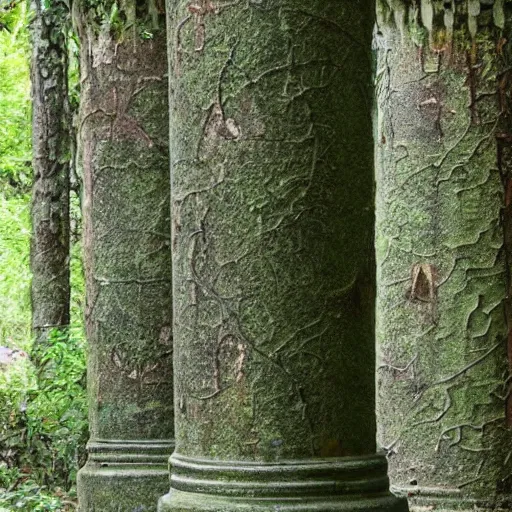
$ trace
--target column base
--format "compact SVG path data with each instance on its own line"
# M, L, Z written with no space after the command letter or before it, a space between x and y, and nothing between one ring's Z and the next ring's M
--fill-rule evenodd
M171 491L159 500L158 512L233 512L237 511L252 512L328 512L333 511L356 512L408 512L407 499L394 496L388 491L387 465L385 457L380 455L355 458L314 459L295 461L291 460L274 463L257 463L230 461L217 461L209 459L193 459L174 454L171 458Z
M410 512L428 512L434 510L437 512L509 512L512 508L512 497L490 497L487 499L476 499L465 496L461 489L453 488L444 488L413 486L391 488L399 496L407 497L409 504Z
M79 505L79 512L156 512L158 499L169 487L168 459L174 448L174 443L165 441L94 441L89 442L87 446L89 454L87 463L79 472L77 476L77 485Z

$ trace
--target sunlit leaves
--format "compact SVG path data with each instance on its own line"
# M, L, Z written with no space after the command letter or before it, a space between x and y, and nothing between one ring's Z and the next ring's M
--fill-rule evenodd
M5 189L5 183L20 189L27 189L31 178L31 149L30 102L29 41L26 28L27 16L27 8L25 2L20 2L8 11L1 10L0 22L10 26L9 31L0 29L0 182L0 189Z

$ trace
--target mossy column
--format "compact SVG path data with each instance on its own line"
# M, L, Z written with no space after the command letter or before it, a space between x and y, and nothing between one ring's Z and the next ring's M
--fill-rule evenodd
M378 48L378 111L376 131L377 163L377 249L378 271L377 334L379 349L378 437L388 451L392 484L410 496L411 505L472 510L476 504L486 509L512 506L512 450L509 364L507 357L509 309L506 305L508 279L507 260L510 254L510 170L511 158L509 121L511 3L498 0L441 2L425 0L419 2L380 0L375 44Z
M407 504L389 494L385 457L375 452L374 361L373 155L371 117L371 36L375 10L371 1L307 0L258 0L222 3L178 1L168 3L169 30L174 331L176 451L171 458L171 491L160 502L160 511L223 511L234 510L289 511L405 511Z
M136 6L124 5L125 11L101 4L77 13L81 42L82 91L79 139L80 161L84 179L85 257L87 294L86 324L89 346L88 379L90 434L87 463L77 476L80 512L140 512L155 511L158 498L168 487L167 459L173 450L170 224L169 205L167 69L163 13L154 5L139 2ZM97 25L105 9L105 22Z

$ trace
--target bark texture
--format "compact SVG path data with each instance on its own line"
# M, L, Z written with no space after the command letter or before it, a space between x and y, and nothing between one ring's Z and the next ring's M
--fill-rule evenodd
M172 458L171 494L161 501L161 510L403 510L403 504L388 495L385 465L375 457L374 347L373 170L371 126L371 55L372 2L358 0L356 7L337 0L252 0L245 2L177 1L169 2L169 29L173 276L174 304L176 451ZM357 474L366 485L343 483Z
M84 223L86 282L86 326L89 345L88 385L90 416L89 462L79 475L79 498L82 511L155 510L157 498L167 487L167 459L172 451L173 425L172 384L171 281L169 201L167 68L163 12L153 3L127 4L117 12L117 5L91 5L81 2L76 13L81 43L81 103L79 141L79 159L84 181Z
M508 278L510 179L510 38L512 7L509 1L431 1L379 0L375 43L378 51L377 87L378 103L376 130L377 180L377 264L378 268L377 339L379 350L378 383L379 442L388 450L392 483L410 495L412 504L471 509L475 503L484 507L511 506L512 462L509 363L506 356L509 334L507 299Z
M68 9L58 1L48 8L44 8L40 0L33 3L34 19L31 25L32 49L31 77L32 81L32 107L33 161L31 268L33 278L31 290L32 312L32 325L35 336L34 356L37 362L50 329L67 327L70 319L69 241L69 115L67 89L67 62L66 27L69 22Z

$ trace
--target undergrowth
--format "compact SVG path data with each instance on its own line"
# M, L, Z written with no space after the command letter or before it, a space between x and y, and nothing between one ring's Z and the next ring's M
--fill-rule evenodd
M51 331L45 352L42 356L43 367L36 370L27 358L21 358L6 371L0 371L0 509L29 511L50 510L64 510L73 504L74 486L78 469L85 461L85 444L87 437L87 409L85 389L86 358L82 331L81 327L69 329L68 333L56 330Z

